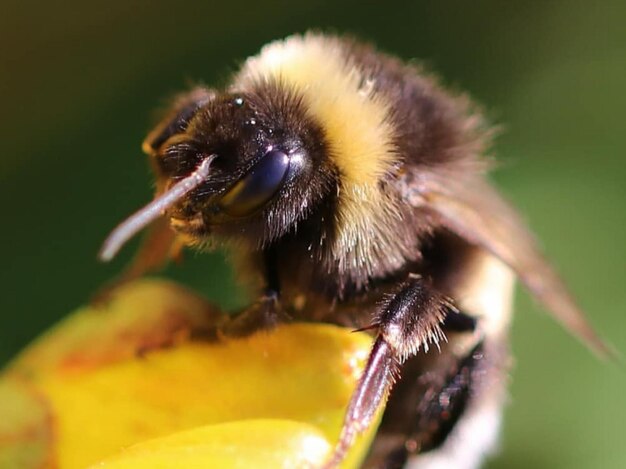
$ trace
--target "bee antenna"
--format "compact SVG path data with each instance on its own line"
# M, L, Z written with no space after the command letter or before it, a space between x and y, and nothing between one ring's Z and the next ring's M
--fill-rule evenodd
M210 155L201 162L193 173L178 182L167 191L139 210L125 220L116 227L105 240L99 252L98 257L101 261L108 262L115 256L124 244L136 234L152 222L163 214L163 212L205 181L209 173L209 168L216 155Z

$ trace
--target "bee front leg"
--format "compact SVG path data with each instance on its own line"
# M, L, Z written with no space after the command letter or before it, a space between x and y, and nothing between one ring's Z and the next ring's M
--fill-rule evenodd
M375 325L379 330L363 373L353 394L345 417L340 437L333 454L325 467L329 469L338 466L351 446L355 438L371 425L380 406L384 404L395 381L399 379L400 366L409 358L416 355L420 350L427 352L430 346L436 346L445 339L441 326L447 315L454 308L449 300L438 292L422 279L416 276L410 276L408 280L380 311L375 319Z
M232 337L241 337L249 335L257 331L271 329L282 323L290 322L292 318L285 310L282 305L280 299L280 283L276 267L276 253L270 248L264 255L263 263L264 261L265 279L266 287L261 297L254 303L237 314L229 317L221 324L219 330L222 335Z
M226 317L219 327L219 331L221 335L231 337L244 337L260 330L266 330L271 329L282 323L288 322L292 319L283 309L279 300L278 292L268 289L257 301L237 314Z

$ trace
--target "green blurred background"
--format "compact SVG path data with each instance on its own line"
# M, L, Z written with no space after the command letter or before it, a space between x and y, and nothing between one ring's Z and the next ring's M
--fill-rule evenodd
M4 363L19 349L82 302L127 261L134 249L128 247L113 265L99 265L94 258L101 241L116 223L151 198L151 177L138 146L152 122L151 114L168 96L195 81L222 83L239 62L270 40L311 28L354 33L406 58L417 58L438 72L452 86L469 91L504 128L496 149L502 165L494 179L526 216L602 334L626 354L626 2L514 2L490 1L400 2L387 0L374 7L358 1L330 2L228 1L224 2L108 1L81 2L73 0L55 6L53 2L3 1L0 18L0 198L2 202L0 326L0 363ZM516 360L500 455L487 465L491 468L626 468L626 373L623 367L599 362L534 306L526 294L520 294L512 342ZM167 273L231 308L242 303L221 255L189 255L183 266L170 268Z

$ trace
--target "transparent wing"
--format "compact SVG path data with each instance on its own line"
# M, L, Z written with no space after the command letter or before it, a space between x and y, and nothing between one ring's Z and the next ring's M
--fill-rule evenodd
M503 261L516 273L520 280L537 300L569 331L602 357L613 356L613 352L595 332L563 282L552 266L543 256L537 242L517 213L488 182L481 178L451 178L444 175L428 174L420 177L417 185L420 201L446 228L470 242L482 247Z

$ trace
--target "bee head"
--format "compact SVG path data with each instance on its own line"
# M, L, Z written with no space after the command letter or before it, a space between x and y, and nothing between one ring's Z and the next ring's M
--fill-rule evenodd
M308 115L297 95L280 86L268 83L254 92L217 94L199 88L180 99L169 114L148 136L142 147L150 157L157 179L157 193L154 201L132 216L112 233L111 238L120 230L124 235L116 244L111 257L125 241L159 215L168 216L172 228L189 244L203 244L213 237L242 240L255 248L261 248L282 236L307 216L315 205L332 190L335 172L328 161L322 130ZM100 257L107 258L104 252L111 241L107 241ZM147 211L154 215L148 218Z

